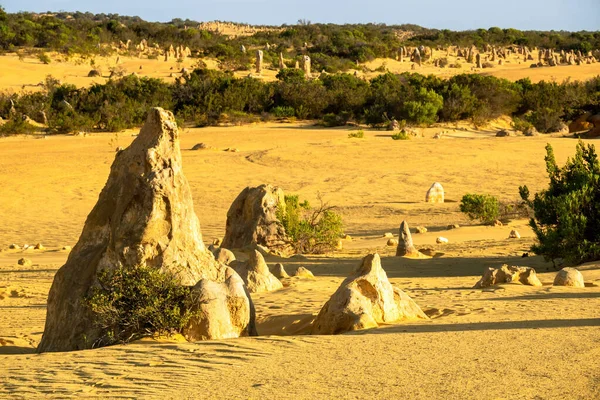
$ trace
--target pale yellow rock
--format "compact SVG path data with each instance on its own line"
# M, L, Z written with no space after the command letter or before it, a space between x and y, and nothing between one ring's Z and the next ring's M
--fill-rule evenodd
M509 266L506 264L499 268L494 268L490 267L486 269L481 279L476 284L473 288L484 288L495 285L506 283L520 283L524 285L537 286L542 286L542 284L537 277L536 272L533 268L529 267Z
M273 291L283 288L282 284L270 271L266 263L262 254L258 250L254 250L250 255L249 259L244 263L237 263L233 266L236 271L241 277L245 283L250 293L257 293Z
M517 239L521 237L518 231L513 229L514 230L511 230L509 234L509 238L513 239L511 238Z
M407 320L429 319L414 301L401 290L391 285L383 268L378 254L370 254L363 259L360 265L340 286L323 307L315 319L312 330L312 334L339 334L344 332L378 327L382 323L392 323Z
M426 202L435 204L438 203L444 203L444 190L441 184L437 182L435 182L426 193Z
M391 246L397 246L398 244L398 240L396 239L390 238L392 239L388 239L387 244L386 242L387 246L393 247Z
M277 263L272 266L268 268L274 276L279 279L289 278L289 276L284 267L282 263Z
M441 236L436 238L436 243L439 244L446 244L450 241L446 238Z
M214 249L213 254L215 258L217 261L229 266L232 262L236 260L234 253L227 249L222 247L221 247Z
M302 266L301 266L295 271L294 276L295 276L303 278L307 278L312 279L314 278L314 276L312 272L306 268Z
M559 271L556 276L553 283L554 286L568 286L581 288L585 287L584 278L580 271L574 268L570 267L566 267Z
M17 263L22 266L28 267L32 266L32 261L30 259L24 258L20 258Z
M399 230L399 235L396 253L396 256L419 257L419 253L413 244L412 238L408 224L406 221L402 221Z
M243 336L255 336L254 319L253 309L244 287L244 282L237 273L230 268L226 268L224 282L217 282L207 279L200 280L192 290L191 298L192 306L190 310L195 314L183 331L183 336L189 341L236 338Z

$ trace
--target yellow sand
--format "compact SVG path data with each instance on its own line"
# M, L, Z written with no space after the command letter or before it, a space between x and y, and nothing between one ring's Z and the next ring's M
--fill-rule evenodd
M520 258L534 240L524 219L502 227L477 226L458 211L458 201L466 192L491 193L505 200L516 199L519 184L528 184L532 193L545 187L544 144L551 142L561 164L574 150L575 140L549 137L494 138L492 131L453 130L442 140L431 139L442 127L425 130L426 138L393 142L387 132L365 130L365 139L348 139L348 129L319 130L302 125L269 124L229 128L192 129L182 132L183 162L206 243L223 236L227 208L245 186L269 182L315 203L317 193L339 207L352 240L345 240L343 252L282 261L289 272L302 265L314 271L315 280L294 280L292 285L276 292L252 296L257 308L259 334L271 336L189 344L178 340L142 340L132 344L73 353L32 354L43 332L47 294L54 274L68 256L60 247L75 244L84 222L106 180L117 146L126 146L132 141L131 131L116 135L96 134L86 137L0 138L0 398L73 397L311 399L340 398L466 398L513 399L598 398L600 394L600 263L583 266L586 289L552 288L553 268L539 257ZM337 336L305 336L314 315L364 255L378 250L391 282L404 290L433 318L429 321L387 326L378 329ZM499 266L503 263L536 267L544 286L540 288L508 285L489 291L471 289L486 266ZM396 232L402 220L429 228L429 232L412 236L418 248L433 247L443 256L426 259L396 258L383 233ZM445 186L447 202L441 206L424 203L426 190L436 180ZM34 244L41 242L48 250L8 250L8 244ZM189 151L199 141L212 146L213 150ZM16 261L23 256L33 260L33 267L19 266ZM510 229L518 229L523 238L507 240ZM448 245L435 245L437 235L450 239ZM446 230L447 224L461 224L460 229ZM240 152L222 152L232 146Z

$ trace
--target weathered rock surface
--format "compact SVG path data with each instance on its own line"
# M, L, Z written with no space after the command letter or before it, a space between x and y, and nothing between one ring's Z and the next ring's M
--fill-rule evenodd
M218 282L207 279L200 280L192 290L192 306L190 310L196 314L183 331L184 337L189 341L234 338L244 336L256 336L255 322L255 311L244 286L244 282L237 273L230 268L226 268L224 282Z
M567 267L560 270L557 274L553 283L554 286L566 286L577 287L581 288L585 287L583 276L580 271L574 268Z
M28 267L32 266L32 261L30 259L24 258L20 258L17 263L22 266Z
M437 182L435 182L426 193L426 202L431 203L444 203L444 190L441 184Z
M412 238L407 221L402 221L399 230L399 235L397 248L396 252L396 256L405 256L412 257L419 256L419 253L413 244Z
M254 250L247 261L243 263L235 263L234 268L244 281L250 293L256 293L273 291L283 288L282 284L270 271L260 251Z
M270 250L279 252L284 255L292 252L289 240L282 224L277 217L278 207L285 207L284 194L281 189L270 185L263 185L256 187L246 187L233 202L227 214L226 231L223 241L222 246L229 249L254 248L256 244L264 246Z
M524 285L537 286L542 286L542 285L538 278L534 269L530 267L507 266L506 264L499 268L494 268L490 267L486 269L481 279L476 284L473 288L484 288L495 285L506 283L520 283Z
M289 278L289 276L284 267L282 263L277 263L270 267L269 268L270 271L276 278L281 279Z
M382 323L391 323L406 320L429 319L414 301L401 290L391 285L383 268L378 254L370 254L363 259L360 265L341 285L323 307L314 321L312 330L312 334L338 334L349 331L378 327Z
M79 240L68 256L66 264L60 268L55 277L49 293L45 330L37 351L65 351L89 348L105 333L96 325L96 317L86 306L83 300L91 288L98 284L98 271L120 267L129 268L144 265L172 273L183 285L194 286L201 278L222 282L226 279L226 267L217 262L203 244L199 221L194 211L189 185L182 171L178 129L172 114L159 108L149 110L147 121L140 133L128 148L116 154L107 183L100 194L98 201L88 216Z
M521 237L518 231L514 229L512 230L511 230L509 234L509 238L514 239L519 239Z
M314 276L312 272L306 268L301 266L295 271L294 276L303 278L314 279Z
M214 256L217 261L221 263L229 266L232 262L236 260L234 253L227 249L222 247L218 247L212 251Z

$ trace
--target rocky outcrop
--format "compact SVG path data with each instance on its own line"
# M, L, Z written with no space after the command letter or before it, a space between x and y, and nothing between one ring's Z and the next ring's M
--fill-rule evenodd
M259 251L255 250L250 253L248 261L241 263L237 263L233 266L236 271L241 277L245 283L250 293L254 293L267 292L277 290L283 287L282 283L271 273L262 255Z
M407 221L402 221L399 230L399 235L397 248L396 252L396 256L418 257L419 253L413 244L412 238Z
M426 194L426 202L429 203L444 203L444 190L441 184L437 182L434 182Z
M226 268L224 282L217 282L207 279L200 280L192 289L190 310L194 315L183 331L184 337L189 341L234 338L244 336L256 336L255 319L255 311L244 286L244 283L238 274L230 268Z
M524 285L537 286L542 286L542 285L538 278L534 269L530 267L509 266L505 264L500 268L493 268L491 267L487 268L482 277L473 288L484 288L505 283L520 283Z
M568 267L561 269L557 274L553 283L554 286L566 286L582 288L585 287L583 276L580 271L574 268Z
M226 231L222 246L229 249L255 248L257 244L263 246L272 251L285 255L292 252L289 239L282 224L277 217L278 209L285 209L284 193L280 188L264 184L257 187L246 187L233 202L227 214Z
M65 264L57 272L49 293L45 330L37 351L66 351L88 348L106 334L98 324L97 317L86 305L84 299L98 283L98 272L105 270L113 270L119 267L127 269L142 266L154 268L174 275L181 285L194 286L203 278L221 283L227 279L226 267L216 261L203 244L199 221L194 211L189 185L182 171L181 158L177 125L172 114L159 108L149 110L146 123L137 137L128 148L117 153L107 181L96 204L88 216L77 244L71 251Z
M289 276L284 267L282 263L278 263L269 268L270 271L276 278L281 279L289 278Z
M341 285L323 307L314 321L312 330L312 334L337 334L349 331L378 327L382 323L392 323L406 320L429 319L414 301L401 290L391 285L383 268L378 254L370 254L364 258L355 272L343 281Z
M227 249L220 247L218 248L217 248L212 251L214 256L217 261L221 263L229 266L232 262L236 260L234 253Z
M314 276L312 272L306 268L302 266L298 267L294 274L294 276L302 278L314 279Z

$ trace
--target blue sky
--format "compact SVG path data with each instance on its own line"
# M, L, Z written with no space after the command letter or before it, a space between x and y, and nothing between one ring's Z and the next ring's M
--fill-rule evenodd
M7 12L28 11L36 12L53 11L87 11L95 13L116 13L122 15L135 15L150 21L169 21L174 18L190 19L201 21L219 20L272 25L293 24L302 19L318 22L345 23L365 23L369 22L392 24L410 23L432 28L459 30L493 27L512 28L524 30L600 30L600 0L388 0L235 0L194 0L172 1L136 0L0 0L0 4Z

